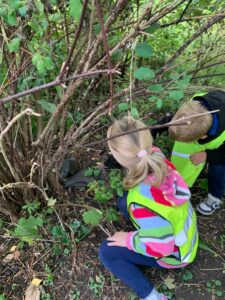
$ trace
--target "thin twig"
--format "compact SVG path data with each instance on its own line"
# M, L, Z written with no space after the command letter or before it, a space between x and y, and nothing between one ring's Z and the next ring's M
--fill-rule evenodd
M58 74L58 79L61 80L61 79L65 73L70 63L71 58L77 43L77 41L79 37L83 23L84 19L84 17L86 10L88 2L88 0L84 0L83 5L83 6L79 23L77 31L76 31L74 40L68 55L67 59L63 65L59 75Z
M193 118L205 115L210 114L221 111L219 110L212 110L214 111L204 112L206 113L197 114L190 116L178 119L174 121L169 122L161 125L158 125L148 126L133 130L127 132L112 136L113 137L108 138L98 141L86 144L80 145L76 145L77 148L83 147L87 147L95 145L100 143L104 143L108 142L108 141L122 136L136 132L152 129L161 128L179 125L186 125L190 124L190 121L184 122L183 121Z
M109 109L109 113L111 116L112 108L113 90L113 79L111 69L112 71L112 64L110 58L110 54L107 39L107 35L105 27L102 13L100 5L98 0L95 0L96 6L96 8L100 24L103 38L103 42L106 54L107 59L107 63L109 71L110 90L110 94Z

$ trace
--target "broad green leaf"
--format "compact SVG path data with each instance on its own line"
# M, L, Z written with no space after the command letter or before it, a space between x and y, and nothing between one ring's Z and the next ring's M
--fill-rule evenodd
M139 116L138 110L134 107L132 107L131 110L131 116L134 118L138 118Z
M149 91L156 92L163 91L164 89L164 87L160 84L154 84L156 85L152 85L147 88Z
M9 51L10 53L14 52L18 50L20 45L20 39L18 38L14 38L8 45Z
M44 6L41 1L35 1L34 4L35 2L36 7L40 13L44 11Z
M70 0L69 5L70 11L70 15L77 21L79 21L81 15L82 9L82 4L80 0Z
M36 66L39 60L42 60L42 57L40 53L35 53L32 58L32 63Z
M11 5L9 6L15 9L18 9L20 6L20 0L8 0L8 4Z
M137 69L134 72L134 76L139 80L147 81L153 79L155 76L155 72L150 69L146 67L141 67Z
M51 70L55 67L54 66L53 62L50 57L44 57L43 60L45 64L45 67L47 70Z
M155 32L156 30L160 28L160 24L159 23L155 23L155 24L149 26L148 28L144 29L144 31L151 34Z
M19 8L19 12L22 17L26 17L26 6L23 6Z
M137 44L136 49L135 47L135 52L137 56L141 57L146 58L150 57L152 55L153 51L152 47L148 44L148 43L145 42Z
M94 209L90 209L92 210L86 211L82 214L83 220L85 223L86 224L97 226L100 222L100 221L102 218L102 212L98 211L100 210Z
M53 103L43 100L39 100L38 103L41 105L42 109L52 114L54 113L56 109L56 105Z
M169 97L172 101L173 100L177 101L183 98L184 96L184 94L182 90L171 90L169 93Z
M44 60L39 60L37 63L37 69L39 74L43 75L45 73L46 69L45 63Z
M163 101L161 99L157 99L156 106L159 110L163 105Z
M15 229L14 230L14 236L18 237L20 240L28 242L30 244L32 244L34 239L39 237L38 227L42 226L43 225L43 221L42 219L38 217L36 218L32 216L28 217L30 218L21 218L18 223Z
M125 102L126 103L120 103L118 106L119 111L125 111L129 109L129 104Z
M5 8L0 8L0 15L1 17L5 17L7 14L7 12Z
M7 23L12 26L16 25L17 21L16 17L16 13L15 12L11 12L13 13L7 15Z
M177 81L176 84L178 89L184 89L189 85L191 78L191 76L189 75L187 76L181 80Z
M119 216L116 210L112 208L108 208L110 209L106 209L105 212L105 218L108 222L117 221L119 220Z

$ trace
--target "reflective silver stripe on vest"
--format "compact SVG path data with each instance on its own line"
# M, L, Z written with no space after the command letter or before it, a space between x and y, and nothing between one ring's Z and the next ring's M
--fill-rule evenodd
M178 152L173 151L172 153L172 157L173 155L176 156L177 156L185 158L189 158L190 156L190 154L186 154Z
M198 237L198 233L197 229L196 229L194 237L192 241L192 243L189 251L187 255L180 260L184 263L187 262L188 262L190 257L192 253L192 250L194 247Z

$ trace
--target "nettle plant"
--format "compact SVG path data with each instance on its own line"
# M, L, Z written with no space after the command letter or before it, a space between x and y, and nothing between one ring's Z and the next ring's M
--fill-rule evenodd
M95 226L99 225L102 220L110 222L114 221L118 221L118 213L114 208L110 207L103 208L104 204L106 204L110 201L115 197L122 196L123 194L122 179L122 175L121 170L114 169L110 171L108 177L108 183L104 180L97 178L90 182L88 186L88 192L92 195L94 200L100 204L101 209L91 208L82 213L83 220L86 224L90 225ZM95 176L97 177L101 174L97 168L88 168L85 174L87 176Z
M185 92L189 85L193 76L181 67L174 70L165 72L162 80L160 82L160 70L154 67L154 52L153 47L148 40L146 41L137 43L132 51L132 56L134 68L131 71L130 77L131 81L134 84L139 81L142 87L140 88L145 90L145 95L142 96L144 104L138 98L138 102L133 103L132 99L137 97L131 93L129 101L125 102L121 102L118 106L119 113L129 111L133 118L138 118L140 113L146 113L146 109L157 110L169 108L173 110L177 109L180 105L180 101L184 98ZM144 31L150 35L155 32L158 28L156 25L155 27L148 28ZM137 67L140 63L142 67Z

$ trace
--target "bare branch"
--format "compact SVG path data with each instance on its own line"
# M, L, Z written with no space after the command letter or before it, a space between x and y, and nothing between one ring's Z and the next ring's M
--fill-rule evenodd
M29 94L33 94L38 92L41 90L56 86L60 85L65 82L80 78L91 76L103 73L107 73L110 71L106 70L95 70L97 71L93 71L77 75L72 76L65 79L57 80L57 79L53 81L43 85L33 88L27 90L10 96L0 99L0 105L1 105L15 99L25 96ZM121 74L119 71L115 70L111 70L111 72L117 74Z

